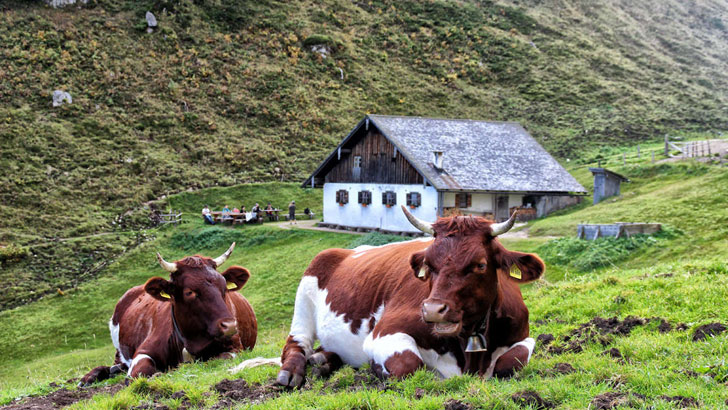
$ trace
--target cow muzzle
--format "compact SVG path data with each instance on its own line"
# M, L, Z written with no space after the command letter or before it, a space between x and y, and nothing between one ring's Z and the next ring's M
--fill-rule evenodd
M227 320L222 320L218 322L218 329L220 336L225 337L230 337L234 336L237 332L237 321L233 319L229 319Z
M460 320L454 320L452 313L448 305L444 302L433 300L423 302L422 307L422 312L423 318L426 322L434 324L433 329L435 333L441 336L454 336L460 333L462 328L462 324Z

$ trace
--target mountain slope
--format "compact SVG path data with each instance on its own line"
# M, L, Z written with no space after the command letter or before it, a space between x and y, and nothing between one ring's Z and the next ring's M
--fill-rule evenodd
M269 180L300 181L366 112L520 121L553 153L561 157L577 155L583 147L632 143L677 130L708 130L727 127L726 1L661 2L659 7L643 0L602 5L586 1L358 1L332 0L325 2L172 0L122 1L100 0L85 8L49 9L42 2L6 1L0 5L0 132L0 245L36 246L58 237L78 237L75 248L39 253L33 247L26 258L41 256L57 269L79 274L95 267L84 260L109 257L138 242L133 232L113 243L84 237L98 233L134 230L148 223L142 203L183 189ZM74 103L53 108L50 94L57 88L71 93ZM152 33L146 33L145 11L155 12L160 26ZM51 270L38 269L34 276L52 275ZM21 260L12 269L28 269Z

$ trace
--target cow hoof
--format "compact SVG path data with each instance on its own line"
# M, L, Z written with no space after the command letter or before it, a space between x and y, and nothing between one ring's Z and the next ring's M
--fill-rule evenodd
M316 378L326 378L330 376L332 372L331 367L330 365L326 364L324 365L318 366L313 368L312 371L312 375Z
M295 374L291 377L290 372L285 370L281 370L278 374L276 381L277 384L283 386L295 388L300 386L303 382L303 378L300 374Z
M308 362L313 365L321 365L327 362L326 356L322 353L318 352L319 353L315 353L309 357Z

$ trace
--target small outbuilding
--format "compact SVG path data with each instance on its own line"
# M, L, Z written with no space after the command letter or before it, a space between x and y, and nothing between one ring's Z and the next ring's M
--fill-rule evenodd
M589 168L594 177L594 195L593 204L597 204L604 199L612 196L616 196L620 195L620 188L621 182L629 182L629 179L612 171L602 168Z
M506 220L514 209L519 209L521 220L542 216L580 201L587 191L517 123L374 115L366 115L303 183L303 187L323 187L323 225L360 230L378 230L388 232L418 232L405 218L399 207L404 204L420 219L433 221L439 216L458 214L483 216L498 221Z

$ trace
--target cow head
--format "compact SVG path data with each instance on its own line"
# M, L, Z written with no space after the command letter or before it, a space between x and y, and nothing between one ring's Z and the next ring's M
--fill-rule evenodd
M493 223L481 217L463 216L443 218L432 224L419 220L402 207L407 217L415 227L435 237L429 248L411 255L410 262L413 272L419 279L430 283L430 293L421 306L424 321L434 324L433 330L436 335L446 337L458 335L464 327L472 326L481 321L492 306L498 303L500 286L498 281L509 280L526 283L540 278L544 271L544 263L536 255L507 251L496 238L510 229L515 221L515 213L507 222Z
M213 341L229 339L237 333L237 323L233 313L228 308L225 297L227 292L235 292L242 288L250 277L249 271L243 267L235 266L230 267L221 274L215 269L224 263L234 249L235 243L222 255L215 259L199 256L188 257L173 263L167 262L157 253L158 260L161 266L170 273L170 281L160 277L150 278L145 285L145 291L158 300L171 303L174 321L187 349L192 355L197 356Z

